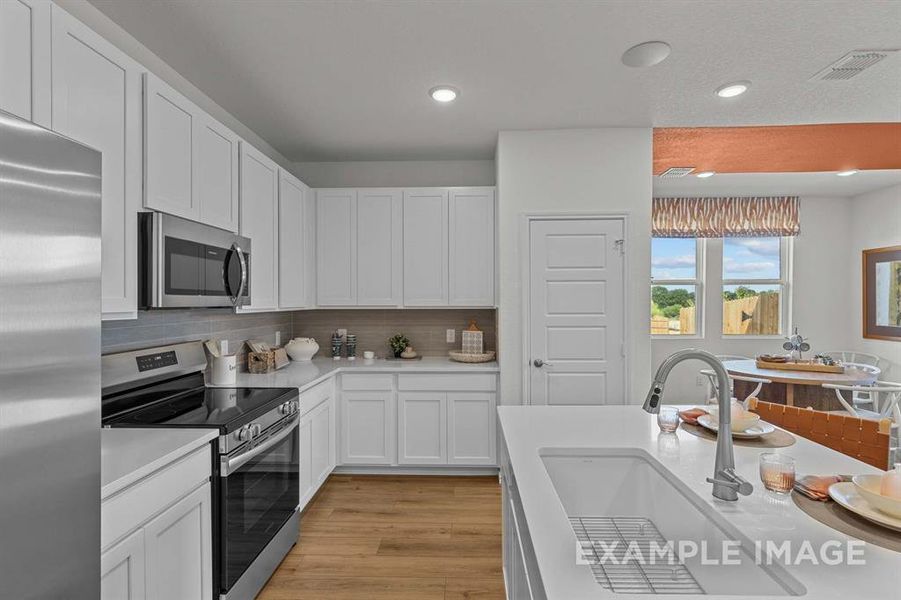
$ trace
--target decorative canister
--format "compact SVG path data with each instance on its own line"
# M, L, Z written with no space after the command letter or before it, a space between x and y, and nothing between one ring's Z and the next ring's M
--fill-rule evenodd
M320 348L318 344L314 338L309 338L299 337L291 340L285 345L285 349L291 360L302 362L309 362L313 358Z
M354 334L347 334L345 339L346 343L346 351L348 360L355 360L356 354L357 336Z
M482 354L484 349L483 336L483 332L477 328L475 320L471 320L468 328L462 332L461 336L462 340L462 352L466 354Z
M337 331L331 336L331 344L332 358L335 360L340 360L341 356L341 351L343 340Z
M210 362L210 383L213 385L235 385L236 381L237 366L236 355L224 355L226 356L211 357Z

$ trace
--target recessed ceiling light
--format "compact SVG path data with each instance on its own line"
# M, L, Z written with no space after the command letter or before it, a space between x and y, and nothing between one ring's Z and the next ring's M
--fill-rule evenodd
M836 175L842 177L846 177L857 174L860 171L856 169L849 169L847 170L843 170L836 173Z
M749 81L739 81L726 84L716 89L716 95L722 98L730 98L735 97L744 93L748 90L751 84Z
M711 177L715 175L715 171L703 171L696 174L696 177L701 178L707 178Z
M659 41L649 41L634 46L626 50L621 57L622 62L627 66L636 68L643 67L649 67L658 64L667 58L671 51L670 45L665 42Z
M448 103L456 99L458 95L458 91L454 88L450 86L443 85L432 88L429 92L430 97L437 102Z

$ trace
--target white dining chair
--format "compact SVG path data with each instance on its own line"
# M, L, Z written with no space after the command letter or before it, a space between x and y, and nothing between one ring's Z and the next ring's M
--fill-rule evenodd
M700 371L700 373L708 378L706 403L711 403L711 398L715 399L713 402L714 404L717 393L716 386L716 378L712 371L705 369ZM753 360L753 358L740 355L729 355L723 354L714 356L722 362L740 360ZM732 385L730 381L730 392Z
M862 392L858 391L852 393L852 401L855 406L871 406L873 411L879 412L879 408L874 402L876 399L868 392ZM844 362L843 364L845 368L852 368L868 374L876 381L881 374L881 370L878 366L865 363Z
M742 401L742 405L748 409L748 401L752 396L757 398L764 384L772 383L771 380L741 375L735 375L729 374L730 384L730 394L734 389L733 382L737 381L757 383L757 385ZM703 369L699 372L708 379L709 389L713 389L713 395L708 395L707 404L716 404L718 395L717 378L715 372L709 369Z
M844 363L864 364L879 368L882 360L879 356L873 354L846 350L840 351L827 351L819 353L828 356L835 360Z
M822 387L834 390L838 400L848 413L858 418L875 420L887 418L892 421L891 430L890 453L890 465L901 459L901 450L899 450L901 434L901 390L901 383L878 381L871 385L822 384ZM862 409L849 402L842 394L843 391L851 392L853 398L857 392L869 394L873 401L874 410Z

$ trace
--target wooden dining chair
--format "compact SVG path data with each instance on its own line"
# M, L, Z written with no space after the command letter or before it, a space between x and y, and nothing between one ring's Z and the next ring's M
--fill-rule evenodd
M888 469L890 457L890 433L891 421L887 419L871 420L838 413L834 413L765 402L751 397L748 409L760 415L761 419L788 431L871 465L884 470Z

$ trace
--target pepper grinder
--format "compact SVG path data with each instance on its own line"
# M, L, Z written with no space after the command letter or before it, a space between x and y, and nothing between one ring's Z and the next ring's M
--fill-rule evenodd
M332 334L331 340L332 356L333 360L340 360L341 356L342 338L337 331Z

